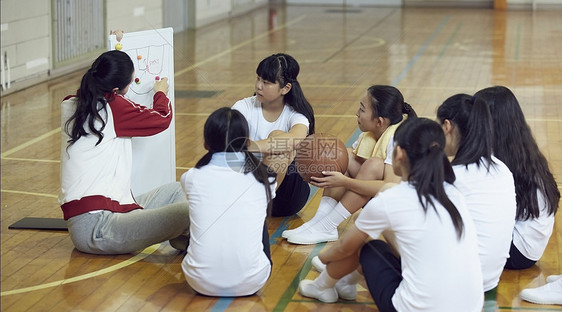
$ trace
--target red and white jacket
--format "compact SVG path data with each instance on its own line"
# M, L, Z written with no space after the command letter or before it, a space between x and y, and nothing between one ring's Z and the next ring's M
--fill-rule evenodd
M62 133L61 146L61 190L58 198L65 220L87 212L99 210L107 210L115 212L126 212L141 208L135 201L131 192L132 148L131 137L138 137L155 135L168 128L173 118L171 102L163 92L157 92L154 96L152 109L135 103L118 94L106 94L108 100L107 111L101 110L100 114L107 123L102 131L104 139L96 146L98 137L90 133L69 146L67 142L70 138L64 130L65 123L72 115L76 109L77 97L68 95L61 104ZM101 121L96 121L96 128L100 129ZM89 132L87 125L84 129Z

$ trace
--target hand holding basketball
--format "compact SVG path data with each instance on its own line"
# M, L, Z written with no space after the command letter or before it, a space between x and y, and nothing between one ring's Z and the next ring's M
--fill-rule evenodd
M302 141L298 146L295 158L296 169L306 182L311 182L311 177L324 177L323 172L334 171L342 173L346 172L348 164L348 153L344 143L335 136L330 134L318 133L309 136Z
M343 173L338 171L324 171L322 177L317 177L315 176L311 177L310 184L320 188L334 187L345 186L346 179L351 179Z

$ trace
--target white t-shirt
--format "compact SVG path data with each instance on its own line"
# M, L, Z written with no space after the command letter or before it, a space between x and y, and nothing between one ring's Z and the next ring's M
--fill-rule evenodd
M303 114L296 112L293 108L288 105L285 105L282 114L273 122L269 122L264 118L261 104L255 95L238 101L231 107L237 110L243 114L247 121L249 126L249 136L251 140L256 141L267 139L270 133L275 130L279 130L287 132L294 126L298 124L302 124L309 128L309 121Z
M243 160L245 155L238 153L215 153L210 163L198 169L193 167L181 176L181 185L188 196L190 207L190 243L182 263L182 269L189 285L199 293L212 296L242 296L254 294L263 286L269 277L271 269L270 262L263 250L262 238L267 209L267 199L264 185L256 180L252 173L245 174L239 171L241 162L230 158L226 159L226 155ZM275 183L272 179L271 192L273 197L275 193Z
M393 305L399 311L441 311L445 312L456 311L461 307L466 311L481 311L484 299L476 234L474 225L466 208L463 197L454 186L444 182L445 192L457 208L463 220L465 232L459 241L449 214L441 204L434 200L435 209L430 205L425 213L414 187L406 181L380 193L366 204L355 223L356 227L373 238L378 238L383 231L392 238L389 240L395 243L400 256L403 278L392 298Z
M538 218L525 220L516 220L513 235L513 243L521 253L523 255L528 259L537 261L541 258L545 250L553 230L555 215L548 215L548 209L543 194L537 189L537 197L540 213Z
M467 169L466 165L458 165L452 166L456 176L455 185L465 197L466 203L474 222L478 234L479 250L485 292L497 286L506 261L509 256L513 229L515 224L516 204L515 190L513 177L506 165L497 158L493 157L495 166L491 166L488 172L485 166L486 161L478 167L476 164L470 164Z

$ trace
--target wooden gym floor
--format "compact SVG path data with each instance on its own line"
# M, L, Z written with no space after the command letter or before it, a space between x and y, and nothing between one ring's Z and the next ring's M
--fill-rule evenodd
M472 94L482 88L494 85L507 85L517 96L542 150L548 159L560 186L562 179L562 75L562 11L496 11L489 9L453 9L407 8L278 6L262 8L232 20L217 23L195 31L186 31L175 35L175 65L177 178L203 155L202 128L208 114L221 106L230 106L238 99L252 95L256 65L266 56L282 51L293 55L301 64L300 82L316 113L317 131L335 134L349 144L357 133L355 113L362 93L371 84L396 85L421 116L434 118L437 106L448 96L461 92ZM75 251L66 231L9 230L8 226L24 217L63 218L56 199L59 186L60 115L59 104L63 97L75 92L84 70L1 98L1 311L307 311L378 311L362 282L357 301L324 304L300 296L297 291L298 280L317 276L309 261L326 245L294 246L279 238L283 229L296 227L313 216L321 193L315 190L307 207L296 217L270 219L269 227L274 268L268 283L257 295L243 298L213 298L196 295L184 280L180 265L183 255L179 254L166 243L157 244L135 254L114 256L96 256ZM518 294L522 288L541 286L549 274L562 274L562 217L558 214L555 230L544 256L533 268L521 271L505 271L496 291L487 296L484 311L562 311L562 306L542 306L521 302ZM347 223L340 226L340 232L346 231Z

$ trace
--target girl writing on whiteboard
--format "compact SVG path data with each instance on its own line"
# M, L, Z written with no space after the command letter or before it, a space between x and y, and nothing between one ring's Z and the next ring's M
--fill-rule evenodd
M271 171L248 150L248 123L239 111L225 107L217 110L208 117L204 127L204 145L208 152L199 160L195 166L182 175L181 180L183 188L190 200L190 243L185 257L182 262L182 269L189 285L199 293L211 296L241 296L252 295L260 289L268 279L271 271L271 262L269 238L265 221L268 209L275 194L275 174Z
M325 302L334 302L339 299L354 300L357 292L357 283L363 273L370 293L379 311L458 311L460 306L463 311L481 311L484 298L478 252L476 232L462 195L453 185L455 175L444 152L445 137L438 123L424 118L410 118L400 125L394 136L394 145L392 153L394 173L402 178L399 184L380 193L366 204L352 227L347 229L337 242L319 253L319 258L326 266L315 280L302 280L298 288L302 295L315 298ZM382 235L386 241L378 239Z
M295 149L300 141L310 134L314 133L315 120L312 107L305 97L297 79L300 68L298 63L292 56L282 53L269 56L261 61L256 70L257 76L254 87L254 96L245 98L236 102L232 108L241 112L248 122L251 144L249 148L252 152L260 153L263 157L264 162L277 173L277 180L278 186L272 208L272 216L290 216L300 211L307 202L310 191L309 186L296 171L294 161Z
M79 251L95 254L121 254L143 249L153 244L168 240L177 249L185 250L188 241L185 235L189 226L188 203L179 183L171 183L134 198L131 192L132 150L131 137L154 135L167 129L172 119L171 103L167 97L168 85L165 78L155 83L152 109L134 103L123 97L132 81L134 72L132 61L126 53L114 50L106 52L99 56L84 75L76 95L66 97L61 105L62 129L61 170L61 186L59 201L74 245Z

